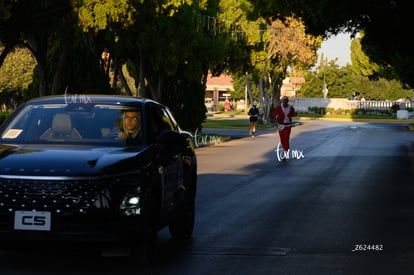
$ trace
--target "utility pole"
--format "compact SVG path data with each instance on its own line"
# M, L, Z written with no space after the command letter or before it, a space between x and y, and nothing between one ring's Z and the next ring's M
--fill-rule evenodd
M325 74L327 65L327 59L323 60L323 90L322 88L323 98L326 99L327 97L328 91L326 83L326 72Z

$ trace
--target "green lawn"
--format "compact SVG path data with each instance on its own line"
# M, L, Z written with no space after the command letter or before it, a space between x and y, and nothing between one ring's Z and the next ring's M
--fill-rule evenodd
M216 128L235 129L249 129L249 120L247 119L207 119L202 125L203 128ZM269 126L261 124L257 124L256 129L259 130L265 130L274 128L276 125L274 124Z
M304 114L300 114L296 117L303 118L325 118L330 119L328 118L335 119L369 119L373 120L378 119L396 119L396 115L375 115L377 116L372 115L368 116L369 115L341 115L337 114L329 115L320 115Z
M201 124L203 128L214 128L237 129L249 129L249 121L248 117L243 118L237 117L227 116L229 117L211 118L207 118L205 122ZM377 117L369 116L348 116L344 115L342 116L338 115L334 116L333 115L327 116L304 116L300 115L294 118L295 121L300 119L305 120L321 119L322 120L327 119L348 120L361 121L359 122L378 121L391 122L396 121L396 117L386 116ZM273 129L277 126L274 122L269 125L264 125L258 123L256 127L258 131L259 130L265 130ZM414 123L410 123L410 130L414 127Z

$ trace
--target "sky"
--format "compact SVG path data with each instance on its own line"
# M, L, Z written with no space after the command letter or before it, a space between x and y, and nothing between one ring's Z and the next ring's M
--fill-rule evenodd
M322 52L328 60L328 62L336 58L338 58L337 64L342 67L346 65L347 63L351 64L350 55L350 44L351 40L349 34L341 34L332 37L322 43L321 47L318 52L318 62Z

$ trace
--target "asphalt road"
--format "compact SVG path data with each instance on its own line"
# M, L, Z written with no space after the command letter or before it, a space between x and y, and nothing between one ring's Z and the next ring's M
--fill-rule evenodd
M198 148L199 176L197 200L196 225L192 241L186 244L178 244L171 240L166 229L160 233L160 259L157 265L148 268L127 266L121 257L102 257L74 249L63 253L59 248L40 251L34 248L27 252L0 253L0 274L239 274L414 274L414 132L407 131L405 123L363 123L307 121L292 130L291 148L292 157L286 162L279 162L276 157L277 136L274 131L258 131L257 137L252 138L242 131L204 130L207 132L235 136L231 142L221 142L219 134L214 140L199 140L214 145Z

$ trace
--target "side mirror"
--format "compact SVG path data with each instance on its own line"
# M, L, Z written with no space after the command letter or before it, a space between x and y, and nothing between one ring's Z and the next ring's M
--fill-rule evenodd
M187 146L188 145L186 140L184 136L177 132L169 130L163 130L159 136L159 140L161 147L160 147L162 152L168 153L173 155L183 151Z

